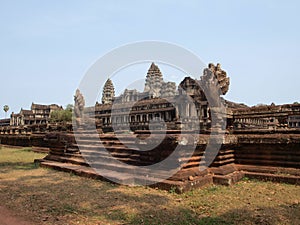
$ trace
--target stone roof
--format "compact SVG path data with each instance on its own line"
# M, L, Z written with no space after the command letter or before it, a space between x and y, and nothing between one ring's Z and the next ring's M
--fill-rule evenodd
M33 114L32 110L28 110L22 109L20 110L20 114L27 115L33 115Z
M8 118L6 119L0 119L0 124L3 123L9 123L10 121L10 119Z
M131 109L134 105L134 107L148 105L153 105L167 103L172 103L173 100L174 102L174 98L170 98L169 100L165 98L154 98L152 99L146 99L140 100L136 102L133 105L133 102L122 102L114 104L113 107L114 109L118 109L130 107ZM98 111L107 110L111 110L112 106L112 104L98 104L95 106L95 110ZM92 109L91 107L90 111Z
M31 107L32 111L34 109L43 109L58 108L62 108L62 107L56 104L46 105L42 104L38 104L32 103Z

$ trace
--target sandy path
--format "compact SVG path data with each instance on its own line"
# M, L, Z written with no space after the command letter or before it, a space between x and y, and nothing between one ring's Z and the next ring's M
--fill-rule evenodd
M13 212L2 206L0 206L0 225L31 225L32 223L27 222L22 219L23 218L19 218L15 216L14 216Z

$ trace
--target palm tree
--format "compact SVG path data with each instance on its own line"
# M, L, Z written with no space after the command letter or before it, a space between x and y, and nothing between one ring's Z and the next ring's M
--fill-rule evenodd
M9 110L9 106L8 105L4 105L3 109L5 112L5 119L7 117L7 113Z

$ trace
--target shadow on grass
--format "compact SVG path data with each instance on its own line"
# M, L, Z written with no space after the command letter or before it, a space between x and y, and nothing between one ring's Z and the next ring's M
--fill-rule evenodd
M39 166L34 163L29 163L13 162L1 162L0 165L0 170L3 171L8 172L12 170L31 170L39 168L37 167Z
M206 217L201 219L199 224L263 224L267 225L280 224L300 224L300 205L298 202L297 204L281 205L274 207L264 207L258 208L254 210L250 210L245 208L231 210L225 213L218 216Z
M130 218L123 210L116 211L111 215L105 215L110 220L121 221L127 224L164 224L193 225L191 224L200 225L209 225L222 224L226 225L233 224L263 224L267 225L280 224L300 224L300 204L293 204L291 205L283 205L275 207L264 207L257 210L251 210L244 208L231 210L219 215L211 216L202 216L201 213L196 213L186 207L179 206L174 206L172 210L162 210L159 208L142 211Z

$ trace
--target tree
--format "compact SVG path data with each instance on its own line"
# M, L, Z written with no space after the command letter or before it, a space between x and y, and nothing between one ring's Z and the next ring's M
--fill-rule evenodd
M68 122L72 122L72 116L73 108L74 108L72 104L68 104L64 110L56 110L51 112L50 117L50 122L53 123L58 123L62 122L64 123Z
M67 105L65 110L68 110L72 112L74 108L74 105L73 104L69 104Z
M8 105L4 105L3 109L5 112L5 119L7 117L7 113L9 110L9 106Z

